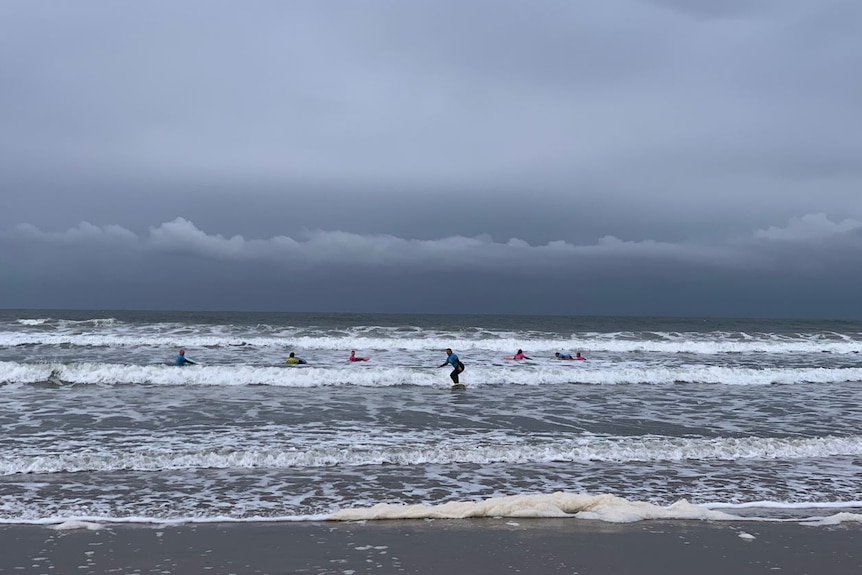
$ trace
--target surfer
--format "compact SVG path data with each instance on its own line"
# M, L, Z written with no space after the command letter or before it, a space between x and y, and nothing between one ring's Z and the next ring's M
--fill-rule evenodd
M511 359L516 360L530 360L533 359L527 356L523 353L522 349L518 349L516 353L511 357Z
M190 365L194 365L196 362L186 357L185 356L185 349L180 347L178 354L175 359L175 365L178 366Z
M580 361L586 360L586 358L582 356L580 352L577 352L576 355L575 360L582 360Z
M291 365L304 364L308 363L303 359L295 356L295 352L290 352L289 357L287 358L285 363Z
M571 354L556 352L555 355L556 358L562 360L572 360L574 359L572 355Z
M454 369L450 374L450 377L455 385L459 383L459 374L464 371L465 365L461 362L456 354L454 354L451 348L447 348L445 351L447 355L446 361L437 368L445 367L447 365L451 364Z
M371 358L369 357L356 357L355 352L356 354L355 350L352 350L349 357L349 361L352 362L358 362L367 361Z

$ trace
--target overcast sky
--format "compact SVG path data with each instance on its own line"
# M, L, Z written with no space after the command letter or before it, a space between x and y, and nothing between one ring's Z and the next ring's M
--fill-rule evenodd
M47 3L14 0L0 3L0 307L607 314L862 318L862 3L857 0L617 0L281 2L93 1Z

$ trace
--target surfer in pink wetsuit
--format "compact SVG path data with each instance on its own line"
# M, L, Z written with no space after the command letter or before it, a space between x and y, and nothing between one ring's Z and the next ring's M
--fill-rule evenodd
M349 357L349 361L352 362L358 362L367 361L371 358L369 357L356 357L355 352L356 354L355 350L352 350Z
M576 355L575 360L586 360L586 358L582 356L580 352L577 352Z
M516 353L512 356L509 356L505 359L520 360L530 360L533 359L527 356L523 353L522 349L518 349Z

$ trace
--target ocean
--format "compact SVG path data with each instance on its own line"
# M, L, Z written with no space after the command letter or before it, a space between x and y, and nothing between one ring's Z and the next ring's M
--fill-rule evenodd
M381 518L566 517L622 522L656 518L834 523L862 520L862 322L742 319L324 314L0 310L0 522L9 524L250 522L368 520ZM466 391L451 391L444 349L450 346L465 364ZM199 365L176 367L172 361L181 346ZM583 353L587 361L560 361L554 352ZM291 350L308 362L301 367L283 363ZM531 360L504 360L520 347ZM370 361L349 363L351 349Z

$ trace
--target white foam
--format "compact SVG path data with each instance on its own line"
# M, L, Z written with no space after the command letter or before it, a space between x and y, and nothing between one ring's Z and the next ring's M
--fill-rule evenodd
M602 333L586 332L564 335L551 333L460 330L442 332L431 329L358 326L337 330L312 326L286 327L173 324L126 324L110 317L83 321L36 319L17 320L18 324L28 327L49 326L50 330L0 329L0 346L47 345L173 348L177 346L214 348L247 345L263 348L281 348L288 344L298 348L319 350L327 352L355 349L388 350L416 353L451 347L465 354L504 355L522 347L529 355L551 355L556 351L577 349L585 352L619 354L638 353L718 355L723 354L760 354L805 355L818 353L853 354L862 352L862 339L845 335L830 335L820 333L795 335L691 332L680 333L658 332L646 340L641 332Z
M758 509L816 509L823 508L827 509L832 508L853 508L862 507L862 501L822 502L793 502L771 501L753 501L755 502L735 503L726 503L722 502L708 503L702 504L706 507L716 509L749 509L753 508Z
M16 322L23 325L31 326L42 325L52 320L45 318L40 318L38 319L20 319Z
M837 525L846 522L853 522L862 523L862 514L851 513L847 512L843 512L824 517L812 518L801 522L802 525L817 526L824 526Z
M89 530L98 530L103 528L104 526L100 523L76 520L69 520L53 526L53 529L60 530L80 530L84 529Z
M408 438L400 436L369 438L366 434L343 431L329 437L313 432L306 436L296 432L290 447L286 448L277 432L273 437L258 429L247 436L237 435L230 446L208 434L202 437L161 435L157 441L150 439L146 450L130 450L128 444L134 437L126 433L120 442L103 439L102 444L83 451L71 445L66 449L61 438L55 442L56 453L32 456L28 447L7 450L0 462L0 474L135 470L148 471L191 469L278 469L391 464L395 465L528 463L533 462L640 462L696 460L707 461L735 461L745 459L780 459L784 460L862 455L862 436L838 438L718 438L614 437L541 442L527 445L516 435L487 434L475 433L465 438L434 443L434 432L414 433ZM254 449L244 449L237 446L255 444Z
M480 501L455 501L434 505L419 504L405 505L383 503L367 507L346 508L327 514L285 515L257 515L242 517L219 515L192 515L169 518L140 516L81 516L33 518L0 518L0 524L21 525L44 525L58 530L99 529L111 524L132 524L151 525L158 528L174 525L225 523L261 523L339 521L365 521L419 519L424 520L490 518L513 519L574 519L615 523L629 523L652 520L675 521L726 521L756 523L795 523L811 526L830 526L848 522L862 522L862 514L843 512L825 517L782 518L734 515L682 500L667 506L661 506L642 501L632 501L609 494L596 495L556 492L547 494L528 494L488 498ZM529 527L529 523L506 521L507 526ZM743 531L738 536L750 541L755 537Z
M454 519L499 517L510 518L558 518L573 517L617 523L627 523L651 519L743 520L744 518L694 505L682 500L667 507L662 507L644 502L632 502L609 494L591 495L558 492L551 494L519 495L486 499L478 502L457 501L435 505L399 505L382 503L368 508L343 509L330 515L326 519L337 521L352 521L394 519Z
M0 518L0 525L40 525L59 530L89 529L94 530L100 529L110 524L150 525L157 527L193 524L234 523L268 523L291 522L318 522L327 520L327 514L309 514L307 515L281 516L264 516L236 517L223 515L207 516L198 515L168 519L157 517L135 516L116 517L112 516L86 516L50 517L35 519L17 519Z
M405 366L353 366L344 362L297 367L241 365L209 365L187 366L181 369L166 364L144 365L87 362L75 363L32 363L0 361L0 383L33 383L47 381L52 378L68 383L238 386L243 385L267 385L289 387L314 387L338 385L351 385L367 387L387 387L405 385L437 387L448 383L445 370L438 370L426 364L415 367ZM836 383L848 381L862 381L862 367L834 368L753 368L702 366L661 367L607 362L575 369L566 361L547 365L505 366L470 364L463 377L473 386L510 384L525 385L558 385L572 383L604 385L688 383L734 385L753 385L813 383Z

